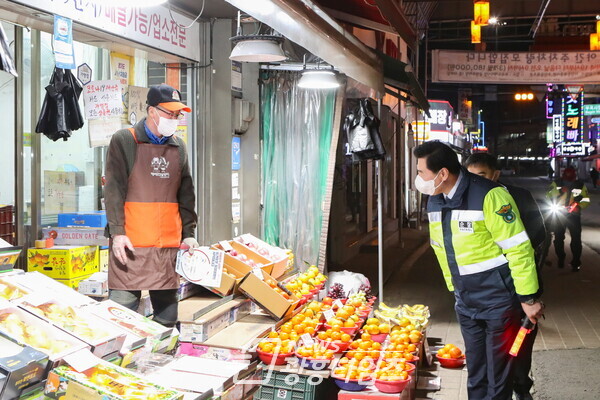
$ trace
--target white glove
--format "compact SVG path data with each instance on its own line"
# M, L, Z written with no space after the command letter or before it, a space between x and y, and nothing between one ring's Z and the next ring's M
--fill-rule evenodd
M112 250L115 256L120 263L124 265L128 262L128 255L126 251L128 249L131 253L135 253L135 249L130 240L126 235L115 235L112 240Z
M195 249L200 247L200 246L196 239L192 237L187 237L189 238L185 238L182 242L183 245L182 246L183 249L187 249L186 248L191 252Z

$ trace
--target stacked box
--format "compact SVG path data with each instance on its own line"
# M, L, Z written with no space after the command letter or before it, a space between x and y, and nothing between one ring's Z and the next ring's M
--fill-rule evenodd
M97 246L56 246L49 249L28 249L28 272L39 272L64 284L72 288L76 289L81 281L98 271L99 267L99 255Z
M30 347L20 345L0 336L0 399L15 399L22 395L26 394L36 383L41 382L45 375L48 365L48 356L45 354Z

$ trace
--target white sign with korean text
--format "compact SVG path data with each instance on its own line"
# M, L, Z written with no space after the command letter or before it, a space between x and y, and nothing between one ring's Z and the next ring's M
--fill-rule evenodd
M120 118L123 113L122 91L122 87L119 81L113 80L105 80L101 81L94 81L84 86L83 93L85 117L87 120L113 118L116 117Z
M88 121L88 134L91 148L95 147L108 146L113 135L122 127L120 118L108 118L106 119L94 119Z
M587 51L569 52L488 52L433 50L433 82L503 83L508 84L516 83L537 84L545 84L549 82L569 83L573 84L594 83L600 81L600 53Z
M193 20L173 10L172 12L175 22L169 14L169 9L164 6L147 7L143 8L109 6L104 4L101 0L13 0L15 2L47 12L69 18L79 24L90 26L96 29L136 42L195 61L200 61L200 47L197 43L200 33L200 24L194 23L189 29L185 29L179 25L188 26Z

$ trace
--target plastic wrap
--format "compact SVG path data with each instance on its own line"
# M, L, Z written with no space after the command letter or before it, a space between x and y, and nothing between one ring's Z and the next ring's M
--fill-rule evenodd
M329 154L332 133L335 99L335 90L310 90L298 88L297 83L301 73L293 72L270 71L263 74L261 98L263 143L262 148L262 174L263 214L262 237L269 243L294 250L297 267L304 269L304 262L316 265L318 261L322 215L322 206L325 192Z

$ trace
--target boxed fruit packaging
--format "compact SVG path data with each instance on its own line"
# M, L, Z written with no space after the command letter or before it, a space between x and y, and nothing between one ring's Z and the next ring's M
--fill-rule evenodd
M178 400L183 399L183 394L154 384L124 369L103 361L94 367L80 373L68 366L64 365L54 369L48 376L45 391L45 396L50 399L62 399L69 393L78 393L80 397L71 397L89 400Z
M53 363L56 363L65 356L79 350L89 348L86 344L45 321L10 303L9 302L0 303L0 336L4 336L20 344L24 344L32 347L48 355Z
M91 346L94 354L101 358L111 353L120 351L125 339L125 333L117 329L107 322L102 321L81 309L76 309L53 299L42 299L37 295L22 297L18 302L19 306L62 329Z
M17 399L31 387L42 380L45 375L48 364L48 356L28 346L22 346L0 336L0 399L7 400Z

